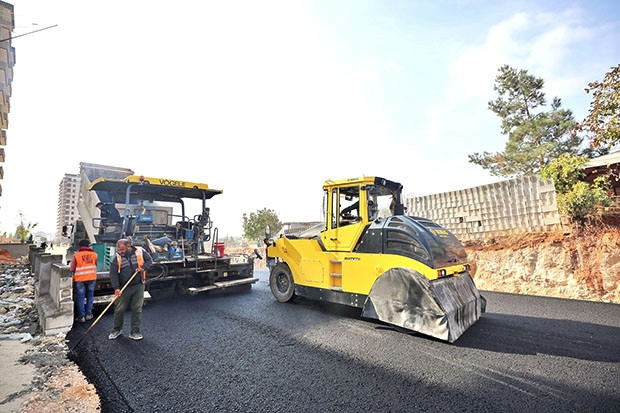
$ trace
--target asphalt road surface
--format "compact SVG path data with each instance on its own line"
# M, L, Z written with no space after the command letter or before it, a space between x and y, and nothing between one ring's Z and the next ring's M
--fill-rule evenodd
M418 335L398 332L380 323L358 317L359 310L300 299L284 304L276 302L269 290L267 272L257 271L260 280L249 292L221 295L184 296L150 301L144 308L142 326L144 340L136 342L128 338L129 312L126 316L124 334L115 341L106 339L113 323L111 311L102 318L75 350L74 359L99 392L104 412L490 412L620 412L620 305L486 292L488 312L453 344ZM70 348L88 328L80 324L68 334Z

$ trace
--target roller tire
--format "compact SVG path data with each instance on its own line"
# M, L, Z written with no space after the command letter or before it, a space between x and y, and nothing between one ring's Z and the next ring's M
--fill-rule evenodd
M290 269L286 263L278 263L273 268L270 275L269 281L271 292L278 302L288 302L295 298L295 286L292 274Z

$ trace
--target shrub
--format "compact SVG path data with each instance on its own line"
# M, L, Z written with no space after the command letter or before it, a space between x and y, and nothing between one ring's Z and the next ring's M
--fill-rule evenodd
M555 160L544 166L541 171L540 176L545 179L553 179L555 187L557 193L562 194L568 193L574 186L578 182L584 177L583 166L588 160L587 158L569 154L563 154Z
M592 186L585 182L578 182L569 191L564 194L558 194L558 207L561 212L569 216L571 220L580 224L584 222L587 218L595 213L597 206L607 206L611 204L610 199L603 187L596 184Z

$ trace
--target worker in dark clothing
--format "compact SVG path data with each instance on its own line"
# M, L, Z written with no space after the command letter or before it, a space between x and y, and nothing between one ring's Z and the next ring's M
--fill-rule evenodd
M273 244L271 240L268 238L264 238L265 250L266 264L270 274L273 268L276 264L276 258L274 257L270 257L268 254L268 248Z
M109 223L117 223L122 221L121 215L120 215L119 211L115 208L113 204L98 202L95 206L100 209L100 215L101 219L104 224Z
M341 218L340 222L340 226L345 226L357 222L361 219L359 213L359 200L354 203L343 209L340 214Z
M121 239L117 241L116 247L117 251L110 264L110 281L114 289L114 294L116 298L114 314L114 329L109 335L108 339L113 340L121 336L125 311L130 307L131 315L131 331L129 338L140 341L143 337L140 328L146 277L146 270L152 265L153 261L148 252L144 249L140 247L133 247L128 239ZM121 294L121 289L131 278L135 272L139 272L130 282Z
M350 215L354 210L356 212L355 216L359 216L358 210L359 208L359 201L356 201L356 202L343 209L341 213L341 216L346 216Z

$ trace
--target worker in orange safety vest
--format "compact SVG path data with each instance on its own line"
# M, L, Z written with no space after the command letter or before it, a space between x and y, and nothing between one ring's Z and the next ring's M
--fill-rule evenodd
M93 319L92 311L94 298L94 294L97 277L97 263L98 255L90 246L90 242L87 238L79 241L79 251L72 256L70 266L70 270L73 275L73 279L76 289L77 316L76 320L81 323Z

